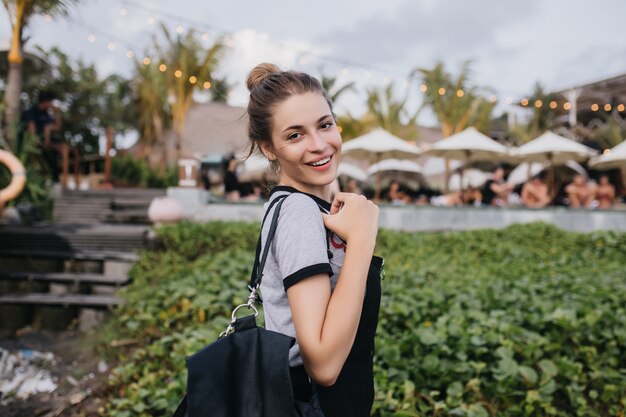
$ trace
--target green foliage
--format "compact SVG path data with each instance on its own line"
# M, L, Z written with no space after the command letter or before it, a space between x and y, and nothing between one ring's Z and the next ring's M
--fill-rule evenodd
M51 181L51 173L48 164L41 154L41 149L37 147L38 137L25 132L19 141L19 146L16 146L16 151L15 156L21 161L25 168L27 180L23 191L17 198L9 203L9 205L24 204L30 203L33 207L37 209L42 217L47 219L51 218L53 202L48 192L48 188ZM0 189L5 188L11 181L11 173L4 165L0 164Z
M438 63L431 69L417 68L412 72L412 76L419 75L425 88L423 106L429 106L437 118L442 129L442 133L445 138L470 126L474 126L478 130L484 132L489 131L491 124L491 114L496 102L488 100L482 96L479 88L470 85L469 78L469 62L465 62L462 66L458 76L455 80L446 72L442 63Z
M569 233L544 224L516 225L500 231L488 230L443 234L380 231L377 248L386 265L375 361L376 395L373 416L594 416L623 415L626 405L626 272L622 263L626 247L626 234L607 232L588 234ZM134 339L137 343L135 350L118 349L115 353L121 360L112 377L107 406L108 416L151 416L170 415L185 389L184 358L215 339L226 326L233 306L244 301L259 226L235 223L181 224L157 230L165 248L161 251L144 253L131 272L133 282L124 293L127 303L116 311L107 333L114 340Z
M165 188L176 185L178 181L178 173L176 167L171 167L162 174L157 170L149 167L146 161L129 156L119 156L112 158L111 171L111 175L113 183L118 186L135 186L151 188Z

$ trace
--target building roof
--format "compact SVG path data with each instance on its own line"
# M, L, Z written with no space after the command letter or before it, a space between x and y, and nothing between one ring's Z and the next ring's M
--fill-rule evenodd
M611 105L611 110L615 110L616 107L621 104L626 106L626 74L622 74L617 76L594 82L580 85L561 90L554 93L562 97L567 100L568 91L579 90L580 94L577 100L577 114L583 119L597 117L599 112L605 112L604 107L607 103ZM595 103L598 107L597 112L591 109ZM619 113L625 114L624 110Z

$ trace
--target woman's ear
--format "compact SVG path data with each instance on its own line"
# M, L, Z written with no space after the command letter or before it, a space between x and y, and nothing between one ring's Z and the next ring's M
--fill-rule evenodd
M263 141L263 142L259 141L258 144L262 152L268 160L272 161L276 161L276 155L272 152L272 148L271 143Z

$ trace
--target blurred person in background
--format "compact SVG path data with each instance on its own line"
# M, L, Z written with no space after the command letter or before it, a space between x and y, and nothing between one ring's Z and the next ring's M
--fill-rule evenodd
M543 181L540 174L533 176L531 180L526 182L522 188L521 195L522 204L528 208L543 208L547 206L551 203L551 199L549 195L547 186Z
M579 174L574 177L573 182L565 187L568 198L568 205L572 208L591 208L595 199L597 188L594 184L589 183L583 175Z
M500 165L493 171L492 178L487 181L482 191L483 200L482 203L484 205L498 207L506 206L508 203L508 197L515 185L506 183L504 179L504 170Z
M603 209L608 209L613 207L615 203L616 199L616 193L615 186L610 183L608 175L602 175L599 180L599 184L596 190L595 196L598 201L598 208Z

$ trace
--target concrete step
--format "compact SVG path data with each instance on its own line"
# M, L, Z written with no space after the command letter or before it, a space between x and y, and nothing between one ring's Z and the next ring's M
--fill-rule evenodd
M130 252L106 251L83 251L61 250L39 249L0 249L0 258L5 257L36 258L66 259L71 260L101 261L112 260L123 261L131 263L136 261L140 258L137 254Z
M125 276L115 276L92 273L70 273L66 272L60 273L50 273L19 271L0 271L0 280L27 281L40 281L61 283L90 284L120 286L129 283L129 278Z
M17 294L10 294L0 295L0 305L16 304L37 305L81 306L83 307L106 308L112 307L123 303L123 299L114 296L104 295L70 294L59 295L46 293L19 293Z

